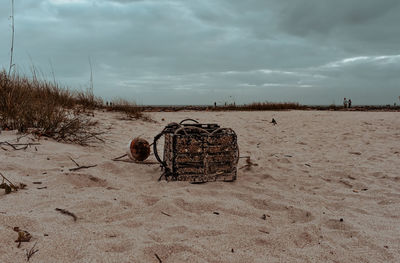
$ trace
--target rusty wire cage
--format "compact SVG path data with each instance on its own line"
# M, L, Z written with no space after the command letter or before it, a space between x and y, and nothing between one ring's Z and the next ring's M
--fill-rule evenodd
M200 183L212 181L232 181L236 180L237 174L237 165L239 158L239 152L236 133L231 128L222 128L217 124L201 124L194 120L190 119L186 119L178 123L171 123L166 126L163 131L154 138L153 148L156 159L160 162L163 172L160 179L165 176L166 180L189 181L195 183ZM157 150L157 141L164 135L165 138L163 160L159 156ZM189 121L193 123L184 123Z

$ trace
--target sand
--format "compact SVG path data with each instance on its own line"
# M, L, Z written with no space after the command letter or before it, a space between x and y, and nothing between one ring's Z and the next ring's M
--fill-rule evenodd
M5 146L0 151L0 171L14 182L27 184L27 189L6 195L0 189L0 262L22 262L26 260L25 252L35 244L38 251L29 262L246 262L400 262L400 112L345 112L289 111L285 112L201 112L149 113L156 122L119 120L121 113L95 112L95 117L100 123L97 129L108 132L103 137L107 143L96 143L91 148L41 139L38 145L17 151ZM238 179L232 183L216 182L198 185L181 182L156 181L160 175L160 166L111 161L124 153L129 138L140 136L151 142L167 123L190 117L206 123L215 122L225 127L232 127L237 133L241 156L249 156L257 166L238 170ZM15 225L32 233L32 240L17 248ZM2 131L0 141L12 141L19 137L14 131ZM98 165L92 168L69 172L76 166L70 158L82 165ZM78 218L76 222L70 216L57 212L56 207L75 213ZM240 159L238 168L246 164L245 159ZM276 118L278 125L274 126L269 122ZM28 135L19 142L31 141ZM155 161L154 154L148 160Z

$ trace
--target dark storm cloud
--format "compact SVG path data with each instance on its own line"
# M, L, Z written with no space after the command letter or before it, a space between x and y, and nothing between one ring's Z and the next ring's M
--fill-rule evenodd
M283 26L288 32L303 36L310 33L316 32L325 35L330 33L335 27L362 25L372 23L378 19L385 16L390 11L398 7L400 3L396 0L379 1L373 0L354 0L350 1L346 0L327 1L311 0L300 0L295 3L286 4L282 11L281 21Z
M398 96L400 55L399 44L400 38L399 19L400 6L397 0L380 1L366 0L345 1L299 0L295 1L261 0L213 0L194 1L174 0L26 0L16 2L16 35L15 58L19 70L28 72L31 61L42 70L45 76L50 77L52 69L60 82L73 87L86 87L90 76L89 56L93 64L96 93L107 98L117 96L135 99L139 103L168 104L205 104L217 101L235 100L239 103L265 100L298 101L302 103L329 104L351 95L355 103L391 103ZM8 36L0 39L0 59L3 67L7 67L10 42ZM5 5L0 11L0 32L10 32L9 7Z

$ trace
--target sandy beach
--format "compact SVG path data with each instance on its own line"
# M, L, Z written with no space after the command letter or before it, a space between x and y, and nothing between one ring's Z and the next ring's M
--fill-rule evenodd
M6 195L0 188L0 262L26 262L25 252L35 244L38 252L31 257L30 262L235 262L400 262L400 116L398 112L354 112L312 111L256 112L169 112L147 113L155 122L122 120L122 113L95 111L94 119L99 121L98 130L106 132L103 136L105 143L99 142L87 147L24 136L19 143L38 142L24 150L15 150L5 145L0 148L0 172L13 182L26 184L27 188ZM198 185L185 182L157 182L161 173L159 165L111 161L124 153L128 140L140 136L150 142L169 122L177 122L186 118L193 118L203 123L216 123L233 129L237 132L241 156L249 156L254 165L245 169L246 159L239 159L237 180L233 182L212 182ZM17 248L17 233L12 230L16 226L31 233L32 239ZM0 141L16 142L19 135L14 131L1 131ZM92 168L69 171L76 166L71 158L81 165L98 165ZM71 217L54 209L65 209L77 215L76 221ZM273 117L278 122L275 126L270 123ZM152 153L148 160L156 161Z

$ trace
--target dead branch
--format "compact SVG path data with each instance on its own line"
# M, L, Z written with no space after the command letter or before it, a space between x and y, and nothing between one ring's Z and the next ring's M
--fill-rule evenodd
M29 251L27 249L26 252L27 261L29 261L32 256L39 251L39 249L35 249L35 247L37 243L37 241Z
M96 165L98 164L95 165L81 166L74 168L69 169L69 171L76 171L82 169L86 169L94 167L98 166Z
M54 210L61 212L59 213L65 214L69 216L73 217L74 221L77 221L77 216L73 213L69 211L64 209L57 208Z

